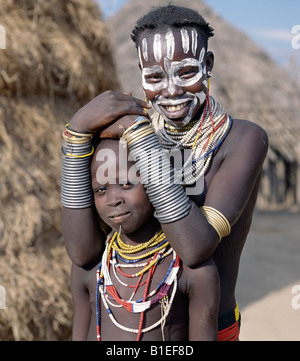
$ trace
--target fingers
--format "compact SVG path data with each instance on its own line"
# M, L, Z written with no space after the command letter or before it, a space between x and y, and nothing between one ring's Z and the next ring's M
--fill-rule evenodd
M147 102L147 100L144 101L138 98L134 97L133 97L131 92L125 92L122 94L129 96L129 100L131 97L131 101L132 100L137 104L143 108L148 109L152 108L151 107L150 103Z

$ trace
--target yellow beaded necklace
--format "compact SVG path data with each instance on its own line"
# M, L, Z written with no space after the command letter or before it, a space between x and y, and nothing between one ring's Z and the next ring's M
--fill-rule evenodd
M165 236L161 229L148 241L144 243L140 244L136 246L129 245L122 241L120 234L116 232L113 237L110 247L116 251L117 251L120 256L125 259L130 260L138 260L149 256L155 253L168 246L169 242L162 242L165 240ZM128 254L132 254L137 253L144 250L148 248L153 248L148 252L138 256L128 256ZM158 247L154 247L162 243L164 243Z

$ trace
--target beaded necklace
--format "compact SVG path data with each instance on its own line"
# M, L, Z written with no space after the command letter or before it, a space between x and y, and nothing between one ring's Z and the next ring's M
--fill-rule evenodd
M153 118L152 124L162 146L162 147L170 152L174 152L185 149L191 149L191 153L181 169L175 171L175 175L179 180L182 185L192 184L205 174L209 167L214 151L219 148L222 143L225 139L232 125L232 119L227 114L222 105L209 95L208 90L205 106L202 117L196 121L193 121L181 128L166 123L162 116L156 113Z
M119 328L125 331L133 333L137 333L137 341L141 340L141 334L149 331L164 323L170 311L177 288L177 275L180 264L180 260L173 249L170 246L161 229L158 233L147 242L136 246L132 246L127 244L122 241L119 234L116 231L107 242L97 273L96 303L97 333L97 340L101 341L101 332L100 328L101 324L100 309L100 297L111 321ZM140 313L140 321L137 329L127 327L119 323L114 316L111 307L122 307L132 313ZM166 274L163 279L156 288L150 291L151 280L160 261L172 253L173 256ZM158 302L167 303L161 318L153 324L144 328L143 324L145 312ZM111 279L111 271L115 276L116 280L124 287L134 288L129 300L122 299L119 295L116 288ZM137 285L130 285L120 280L118 273L128 278L137 278ZM133 300L138 288L144 286L143 298ZM141 268L141 270L133 274L129 274L122 270L123 267L127 268ZM134 254L148 248L152 248L151 250L140 255L130 256L127 254ZM173 288L169 299L168 293L173 284ZM142 283L143 276L147 274L147 279ZM151 256L149 260L145 259Z

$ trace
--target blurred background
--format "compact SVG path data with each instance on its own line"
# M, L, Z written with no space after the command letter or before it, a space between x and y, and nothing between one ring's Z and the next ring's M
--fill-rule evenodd
M0 309L0 340L67 340L71 338L72 311L70 291L70 262L66 254L61 233L60 176L61 148L61 134L65 124L79 108L104 90L111 89L130 91L136 96L143 97L135 48L130 38L131 31L137 19L154 6L169 4L169 0L130 0L126 1L108 0L0 0L0 25L5 28L5 49L0 49L0 282L6 291L5 309ZM300 340L300 310L295 305L295 286L300 284L299 245L300 163L300 54L300 42L291 31L299 23L300 3L296 0L255 0L247 2L235 0L180 0L172 3L198 10L216 31L208 46L215 53L215 64L211 86L212 91L233 117L245 118L261 125L269 133L270 147L264 166L261 187L251 231L242 256L236 296L242 312L241 340Z

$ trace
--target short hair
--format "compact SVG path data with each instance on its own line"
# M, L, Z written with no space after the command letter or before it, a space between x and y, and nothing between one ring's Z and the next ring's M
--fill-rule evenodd
M214 35L213 30L200 14L196 11L188 8L171 5L169 5L161 7L156 8L145 15L138 20L133 30L132 31L131 38L135 43L136 47L138 46L139 36L143 31L147 30L151 31L156 30L164 30L170 27L177 28L188 27L192 27L197 28L198 32L202 34L205 41L206 48L208 39Z

